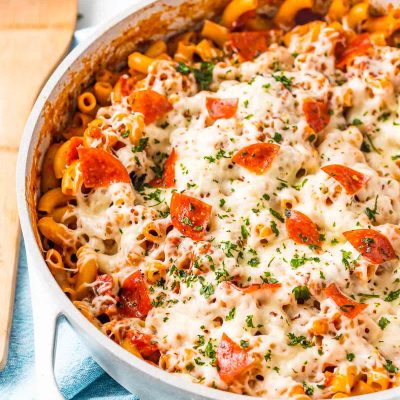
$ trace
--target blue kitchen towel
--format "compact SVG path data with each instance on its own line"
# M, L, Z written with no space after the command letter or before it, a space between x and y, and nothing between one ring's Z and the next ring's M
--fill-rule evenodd
M6 367L0 374L0 400L18 400L33 399L35 387L35 375L32 313L26 255L23 240L21 242L13 323L12 327L8 360ZM55 375L59 386L66 399L98 399L139 400L136 396L130 394L103 371L99 365L95 362L72 329L66 321L61 321L58 330L58 343L56 355Z

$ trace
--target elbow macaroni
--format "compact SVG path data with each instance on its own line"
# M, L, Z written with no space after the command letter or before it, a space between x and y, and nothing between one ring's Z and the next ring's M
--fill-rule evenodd
M303 9L310 9L313 5L313 0L285 0L279 9L274 19L275 23L280 26L286 27L294 24L295 17L298 12Z
M223 25L230 28L238 21L239 17L247 12L252 11L256 9L258 4L257 0L232 0L225 9L222 15L221 20Z
M81 112L84 113L90 114L95 112L97 103L96 98L93 93L89 92L85 92L78 96L78 107Z

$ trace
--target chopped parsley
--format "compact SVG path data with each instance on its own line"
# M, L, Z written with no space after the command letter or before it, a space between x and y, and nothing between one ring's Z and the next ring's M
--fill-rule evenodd
M365 133L365 135L368 141L367 146L369 149L370 150L365 152L371 152L371 149L375 152L379 154L381 153L379 149L377 149L372 140L371 136L369 134ZM362 148L361 149L364 151ZM365 143L364 141L363 143Z
M184 75L188 75L191 71L191 68L189 66L182 62L178 62L177 67L176 65L176 70L182 74Z
M279 231L277 227L277 225L275 221L271 221L271 224L270 224L272 232L274 233L276 237L279 236Z
M282 68L279 61L278 60L274 60L276 61L273 61L272 66L272 68L274 72L281 71L282 69Z
M289 339L289 341L288 345L290 346L294 346L299 345L305 349L313 346L311 342L307 340L305 336L297 336L293 333L288 333L287 335Z
M339 307L341 311L342 310L345 313L351 312L355 307L353 304L345 304Z
M203 294L205 298L208 299L210 296L214 294L214 287L211 283L205 284L202 282L201 281L202 288L201 286L200 293L202 296Z
M158 211L160 218L166 218L170 215L170 211L168 207L166 210L160 210Z
M385 297L384 301L389 302L391 302L398 299L400 296L400 289L399 289L395 291L392 291Z
M232 251L236 251L238 246L235 244L229 241L222 241L220 247L224 252L226 256L230 258L234 258L234 253L233 255Z
M130 132L131 131L127 130L123 132L122 131L121 136L123 138L128 138L130 134Z
M358 296L365 298L379 298L379 295L367 293L357 293Z
M263 276L261 276L263 283L269 283L267 284L277 283L278 281L277 279L273 277L272 273L268 271L267 271L265 272L264 272ZM269 262L271 263L271 262L273 259Z
M163 173L163 169L160 165L156 165L153 167L152 165L151 169L155 174L157 177L162 178Z
M308 178L304 179L301 183L297 185L293 185L292 187L296 190L299 191L303 188L306 183L307 183L308 179L306 179Z
M391 115L391 112L386 112L382 113L378 118L378 121L387 121Z
M196 357L194 360L196 364L197 365L201 366L205 364L205 362L201 361L201 358L200 357Z
M253 315L248 315L246 318L246 326L250 328L255 328L253 321Z
M311 294L307 286L305 285L303 286L296 286L292 291L296 300L298 304L304 304L304 302L311 298Z
M230 155L226 155L226 153L224 149L219 149L216 155L216 159L219 160L223 158L228 158L226 159L230 158Z
M270 89L271 85L270 83L265 83L267 84L263 84L262 87L267 93L269 89Z
M138 145L132 147L131 151L135 153L138 152L142 152L145 148L147 145L149 138L147 137L143 137L145 138L140 138L139 143Z
M255 258L252 258L246 263L252 267L258 267L258 266L260 263L260 261L258 257L253 257Z
M188 363L185 367L186 370L190 372L194 370L195 366L193 363Z
M282 215L278 212L271 208L269 208L269 211L271 214L272 215L281 222L284 222L284 219Z
M370 220L374 222L376 222L376 215L380 215L379 214L377 211L377 203L379 195L376 195L375 199L374 208L372 209L366 206L365 213Z
M342 255L342 262L346 269L349 269L350 267L352 253L350 251L342 250L341 249Z
M191 226L193 226L193 224L189 218L185 216L185 217L182 218L181 222L186 225Z
M314 387L312 385L308 384L304 381L303 380L302 386L303 384L304 393L309 396L312 396L314 393Z
M216 361L216 352L214 348L214 346L211 339L210 338L204 350L198 348L203 347L205 343L205 339L203 335L198 335L198 341L196 345L194 347L195 349L199 349L200 354L201 354L206 357L208 357L211 361L210 365L214 365ZM196 365L203 365L205 364L198 356L195 360Z
M198 339L197 344L193 347L196 349L203 346L205 343L205 339L203 335L198 335Z
M228 321L233 320L235 316L236 312L236 308L234 308L236 307L232 308L226 316L225 318L227 322Z
M383 330L385 329L390 322L391 321L384 317L381 317L378 322L379 327Z
M352 361L356 358L355 357L354 353L347 353L346 355L346 359L351 362Z
M136 156L134 156L135 161L138 166L141 167L142 167L142 165L138 157Z
M200 90L208 90L211 83L212 83L213 75L214 64L213 64L209 62L201 62L200 67L199 69L194 69L192 70L195 77L196 81L199 86Z
M296 253L293 257L290 262L291 267L294 269L296 269L305 264L307 261L320 262L320 258L316 257L309 257L309 258L304 255L302 256L300 256Z
M206 159L209 163L213 163L215 162L215 158L212 156L205 156L204 159Z
M393 374L398 372L398 368L395 366L393 364L391 360L386 360L386 364L384 364L385 369L390 373L394 373Z
M161 193L161 189L158 188L153 191L154 192L149 192L147 193L143 196L144 200L148 201L151 200L155 201L155 204L149 205L151 207L157 206L157 205L161 204L164 200L160 198L162 191Z
M282 83L282 84L286 89L290 91L292 87L292 83L294 78L289 78L283 73L279 73L281 74L272 74L272 77L278 82Z
M241 225L241 235L244 240L248 238L249 234L249 233L245 225Z
M204 351L205 356L209 358L214 361L216 360L216 352L210 338L210 340L208 342L206 347Z
M279 132L275 132L273 137L272 138L272 139L274 142L279 143L281 142L283 138L281 134Z

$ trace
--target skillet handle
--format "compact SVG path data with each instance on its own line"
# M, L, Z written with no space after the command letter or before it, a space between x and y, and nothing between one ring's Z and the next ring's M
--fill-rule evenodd
M60 392L55 379L54 370L54 365L57 333L57 327L59 318L62 314L61 310L56 307L47 292L43 289L45 285L39 285L37 276L33 268L30 268L30 284L34 323L36 386L36 394L35 398L42 399L63 400L64 398ZM28 265L32 265L30 260L28 260Z

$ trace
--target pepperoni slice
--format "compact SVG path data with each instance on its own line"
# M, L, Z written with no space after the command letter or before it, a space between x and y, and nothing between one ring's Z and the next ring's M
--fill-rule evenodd
M222 118L228 119L234 117L236 113L238 104L238 98L228 98L222 99L207 97L206 100L206 105L209 115L213 119L224 119Z
M221 379L228 384L233 382L236 378L247 370L253 364L253 360L248 351L242 348L233 341L224 333L217 350L217 358L218 372Z
M234 51L236 51L243 59L248 61L253 59L257 56L264 52L268 49L268 32L235 32L229 34L230 43Z
M66 161L66 166L67 166L71 165L73 161L77 160L79 158L78 151L78 147L82 146L83 144L83 138L79 137L72 137L70 140L70 144L67 152Z
M130 339L133 344L134 344L141 355L146 359L152 358L156 355L159 356L159 350L157 344L153 340L152 336L140 332L136 331L131 331L127 332L126 337Z
M162 177L153 179L149 184L153 187L166 188L171 188L175 187L175 166L177 158L177 154L173 148L164 165L164 168Z
M376 264L380 264L396 258L395 252L389 240L381 233L372 229L358 229L345 232L343 234L353 247L372 263Z
M97 282L101 282L97 286L97 293L100 295L106 295L113 296L112 288L113 288L113 277L107 274L102 274L104 275L97 275L96 280Z
M120 303L119 310L122 315L126 317L144 319L150 311L152 307L146 284L140 271L136 271L125 279L120 294Z
M257 143L245 147L240 150L232 157L232 161L241 166L259 175L265 173L270 167L273 161L280 150L280 146L272 143Z
M350 168L343 165L335 164L331 164L333 165L328 165L321 168L322 170L341 184L345 190L347 194L352 195L362 188L367 179L365 175L355 170Z
M324 289L325 295L333 300L339 308L341 313L352 320L355 317L360 313L366 308L367 308L367 304L359 303L344 295L337 287L335 283L331 283L329 286Z
M294 210L286 210L285 214L287 218L285 223L288 234L291 239L295 242L299 244L304 244L304 245L320 247L320 236L316 225L309 217L302 213L298 211Z
M278 289L283 286L279 283L265 283L263 284L253 284L249 286L241 288L241 289L243 292L244 293L252 293L261 290L274 290Z
M196 241L201 240L206 236L206 229L210 220L212 207L198 199L182 194L176 192L172 195L170 207L170 212L172 223L176 229L178 229L183 235L187 236Z
M312 127L314 131L318 133L325 128L328 124L330 120L328 105L324 102L311 99L306 99L303 104L303 111L305 115L307 123Z
M164 184L162 178L158 177L155 178L149 182L149 185L154 188L163 188L164 186Z
M115 157L111 154L101 149L86 147L80 147L78 151L84 183L87 188L91 188L106 187L113 183L119 182L130 183L129 175L123 164Z
M162 117L168 112L172 110L172 106L166 97L162 95L157 92L150 89L138 91L132 93L129 98L129 102L131 106L133 111L142 113L144 116L144 120L145 124L149 124L157 120Z
M359 56L366 55L371 48L372 48L372 44L368 33L364 33L357 36L350 42L338 56L336 67L343 70L352 62L355 57Z
M164 165L164 169L162 178L163 184L163 186L167 188L171 188L175 186L175 166L177 158L177 154L173 148L169 156Z

